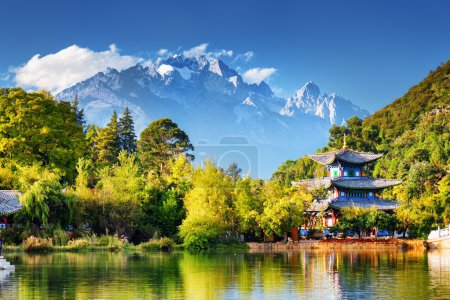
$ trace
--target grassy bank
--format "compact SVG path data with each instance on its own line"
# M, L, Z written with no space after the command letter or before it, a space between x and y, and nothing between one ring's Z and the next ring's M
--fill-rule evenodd
M56 241L51 238L42 238L32 236L28 238L20 245L11 245L5 244L3 247L4 252L66 252L99 251L131 251L154 252L162 251L167 252L174 250L185 250L184 245L176 244L172 239L165 237L157 239L152 239L137 245L130 243L116 236L108 236L104 235L99 237L93 236L78 238L66 241ZM233 242L221 243L211 245L206 249L188 249L189 251L198 252L231 253L241 253L249 251L250 247L244 243Z
M177 245L169 238L152 239L139 245L135 245L127 241L116 236L111 236L105 235L100 237L94 236L89 236L65 241L57 240L50 238L45 238L30 236L21 245L11 245L5 244L3 247L3 251L8 252L49 252L53 251L57 252L86 251L170 251L174 249L180 249L181 245Z
M379 239L330 239L328 240L310 240L306 241L285 243L286 242L270 243L247 243L233 242L212 244L207 248L202 249L186 248L186 250L193 252L224 253L236 253L278 251L288 251L304 249L381 249L426 250L426 243L421 240ZM55 245L54 241L50 238L42 238L30 237L20 245L4 245L3 252L61 252L94 251L117 251L168 252L174 250L185 250L184 245L177 244L171 239L166 237L157 239L152 239L146 242L136 245L129 243L125 240L121 239L116 236L103 236L97 237L86 237L70 240L64 245Z

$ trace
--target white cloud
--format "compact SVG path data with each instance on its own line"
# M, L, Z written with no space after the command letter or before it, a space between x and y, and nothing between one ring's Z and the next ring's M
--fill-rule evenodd
M194 58L200 56L204 56L210 58L233 57L234 53L233 50L219 49L212 51L207 51L209 44L207 43L203 43L186 50L182 51L182 53L185 57ZM160 58L164 58L178 54L181 49L178 49L174 51L164 48L161 49L156 52Z
M247 52L236 55L236 56L232 62L233 63L235 63L239 61L248 62L254 57L254 52L252 51L247 51Z
M278 69L272 68L253 68L248 70L243 74L243 78L247 83L252 84L254 83L259 84L263 81L264 81L270 78L277 70Z
M167 55L169 53L168 49L165 49L163 48L157 51L157 53L158 55L163 56Z
M281 97L282 98L286 97L286 95L285 91L281 88L275 86L271 86L271 88L273 92L277 97Z
M9 81L11 78L11 74L10 72L7 72L0 74L0 80L5 81Z
M208 43L203 43L199 45L192 48L188 50L183 51L183 55L187 57L195 57L199 56L204 55L206 50L208 46Z
M232 57L233 55L233 51L231 50L227 50L223 49L218 51L212 52L211 52L208 54L217 58L222 57L220 56L228 57Z
M167 74L173 71L174 70L172 66L165 64L161 64L157 70L157 71L160 75L164 77Z
M246 62L250 61L253 57L254 56L254 52L252 51L247 51L247 52L243 54L243 57Z
M103 71L109 67L121 70L125 69L143 61L143 59L137 57L125 55L120 55L119 51L113 43L106 51L96 52L87 48L82 48L76 45L72 45L53 54L49 54L41 57L39 53L35 55L24 65L14 69L16 83L21 86L47 90L53 93L56 93L90 77L101 71Z

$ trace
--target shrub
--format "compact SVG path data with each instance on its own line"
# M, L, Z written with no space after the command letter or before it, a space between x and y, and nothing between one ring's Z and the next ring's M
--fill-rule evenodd
M84 238L79 238L77 239L68 241L66 248L66 249L73 250L77 250L86 249L91 245L90 241Z
M61 229L57 229L53 231L53 244L57 246L64 246L67 244L68 240L68 236L66 232Z
M6 229L1 231L1 238L4 244L12 245L16 245L21 243L23 240L21 236L22 232L22 231L16 228L11 228L13 229Z
M153 239L140 245L141 249L149 251L162 251L166 252L172 250L175 244L172 239L171 239L167 237L162 237L164 238L157 239Z
M97 239L97 245L103 247L108 248L111 250L117 250L121 249L126 242L126 240L120 238L116 235L112 236L108 235L103 235Z
M209 248L216 243L220 236L224 235L224 231L220 223L213 220L208 220L197 218L191 218L189 219L185 219L180 227L180 235L183 239L185 247L189 249L200 250Z
M53 248L53 243L51 238L41 238L37 237L31 236L30 237L26 239L23 243L24 249L26 251L44 251L49 250Z

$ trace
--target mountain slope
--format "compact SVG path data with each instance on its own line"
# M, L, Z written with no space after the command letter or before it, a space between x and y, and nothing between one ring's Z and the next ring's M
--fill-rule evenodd
M364 120L364 126L377 125L383 128L383 137L392 141L406 130L412 129L420 122L422 116L436 108L450 106L450 61L448 61L433 71L422 81L413 87L403 96L397 99L390 104L375 113Z

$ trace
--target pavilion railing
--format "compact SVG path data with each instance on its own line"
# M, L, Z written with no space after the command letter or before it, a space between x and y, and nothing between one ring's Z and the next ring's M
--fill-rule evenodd
M441 229L439 226L437 230L435 230L431 231L428 237L428 240L437 239L446 237L450 237L450 224L448 227Z

